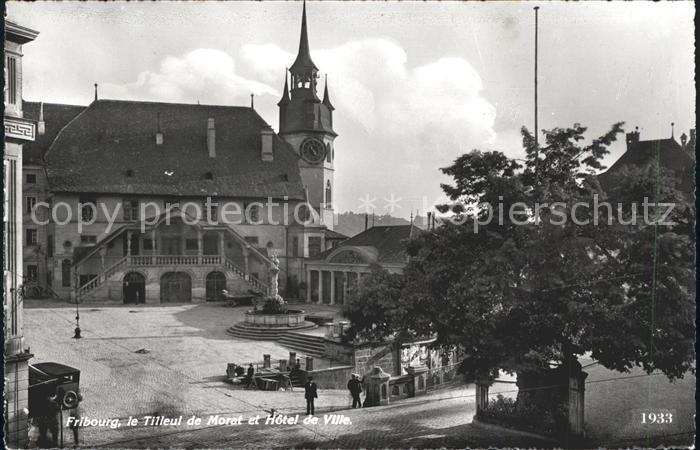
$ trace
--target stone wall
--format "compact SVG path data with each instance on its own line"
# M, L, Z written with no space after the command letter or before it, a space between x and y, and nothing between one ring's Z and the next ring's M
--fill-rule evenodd
M7 448L24 448L28 439L28 424L27 420L28 396L28 385L29 381L28 368L28 361L24 358L19 358L15 357L6 361L5 368L5 400L7 403L7 422L5 425L5 444Z
M344 364L354 365L355 350L353 346L349 344L344 344L338 341L330 339L325 339L325 356L329 358Z
M355 347L354 364L356 372L362 376L371 371L374 367L379 366L387 373L394 375L401 375L397 359L397 352L394 343L385 343L381 344L373 343L359 345Z
M347 384L355 370L355 366L340 366L331 368L316 370L309 372L310 376L312 376L319 389L347 389Z

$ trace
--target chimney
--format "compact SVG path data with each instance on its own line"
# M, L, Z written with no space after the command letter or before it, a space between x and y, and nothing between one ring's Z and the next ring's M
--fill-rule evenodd
M156 145L162 145L163 143L163 134L161 128L160 117L160 113L157 113L157 130L155 138L156 138Z
M209 155L212 159L216 157L215 146L216 137L215 128L215 118L209 118L207 124L207 147Z
M640 135L638 127L635 127L635 131L626 134L626 137L627 151L629 151L639 143L639 137Z
M40 107L39 117L37 125L37 135L41 135L45 134L45 128L44 113L43 102L41 102Z
M273 130L270 128L265 128L261 130L261 161L273 161L274 157L273 150Z

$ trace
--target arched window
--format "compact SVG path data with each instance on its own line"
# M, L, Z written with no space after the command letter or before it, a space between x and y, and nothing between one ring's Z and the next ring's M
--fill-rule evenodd
M331 164L333 155L332 154L332 147L330 143L327 143L326 146L326 159L329 164L330 162Z
M71 287L71 261L68 259L64 259L61 264L62 278L62 287Z
M332 202L332 192L330 180L328 180L326 185L325 196L327 207L330 207Z

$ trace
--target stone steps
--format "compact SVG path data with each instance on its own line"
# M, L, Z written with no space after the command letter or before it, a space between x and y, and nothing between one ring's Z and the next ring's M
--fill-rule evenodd
M286 326L280 327L258 327L242 323L238 323L228 329L227 332L233 336L246 339L255 340L279 340L283 334L290 332L290 328ZM318 326L313 323L304 321L303 325L291 329L296 330L303 330L316 328Z
M324 357L325 353L325 342L323 337L303 334L294 332L287 332L282 334L278 340L280 344L299 351L313 357L320 358Z

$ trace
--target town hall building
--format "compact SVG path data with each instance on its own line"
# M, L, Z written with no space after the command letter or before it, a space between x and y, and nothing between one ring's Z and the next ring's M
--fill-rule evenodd
M318 95L318 68L311 59L304 5L298 55L289 69L279 107L279 133L275 133L252 106L223 106L108 100L96 97L88 107L25 102L25 109L39 125L40 135L30 150L25 207L25 264L38 290L65 299L122 301L129 303L155 303L218 300L224 289L233 295L268 292L268 272L273 254L280 260L280 292L288 298L304 297L307 280L303 261L331 248L346 237L333 231L334 150L333 110L326 82L322 98Z

